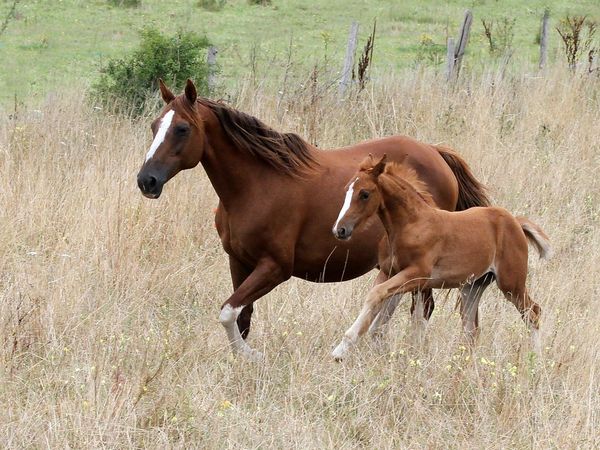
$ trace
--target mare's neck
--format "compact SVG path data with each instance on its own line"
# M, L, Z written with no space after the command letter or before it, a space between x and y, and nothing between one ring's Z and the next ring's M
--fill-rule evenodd
M247 152L237 149L227 137L223 131L218 119L211 109L204 105L198 103L197 107L204 123L205 138L204 147L201 163L222 203L227 209L237 202L244 202L252 192L254 187L263 180L274 180L277 174L265 164Z

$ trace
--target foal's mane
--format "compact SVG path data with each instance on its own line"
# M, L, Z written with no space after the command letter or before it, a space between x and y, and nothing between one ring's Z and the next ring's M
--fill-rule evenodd
M236 147L247 152L276 169L290 175L297 175L301 172L317 165L308 143L295 133L281 133L268 126L255 117L234 109L220 102L216 102L205 98L200 98L196 101L214 112L225 134Z
M426 183L422 181L414 169L398 163L392 162L386 164L384 171L378 178L380 184L387 184L391 191L398 191L397 186L402 186L407 187L413 191L426 202L429 206L436 206L431 193L428 191Z

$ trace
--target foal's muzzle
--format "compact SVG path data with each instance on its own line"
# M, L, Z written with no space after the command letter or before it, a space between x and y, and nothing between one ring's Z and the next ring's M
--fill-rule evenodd
M165 178L156 173L145 173L139 172L137 179L138 186L144 196L148 198L156 199L160 197L165 182Z
M353 227L351 226L339 226L337 227L332 230L335 237L340 240L346 240L350 239L351 235L352 235Z

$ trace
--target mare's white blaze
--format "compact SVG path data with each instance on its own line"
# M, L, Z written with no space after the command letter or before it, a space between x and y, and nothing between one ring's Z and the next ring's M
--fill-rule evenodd
M350 206L352 198L353 192L354 183L358 180L358 176L349 186L346 194L344 202L337 219L333 228L334 233L336 231L339 223L342 219L348 210Z
M159 129L152 143L150 148L147 153L146 158L146 162L152 158L158 148L163 142L165 138L167 132L170 127L175 111L170 109L162 118L160 124Z

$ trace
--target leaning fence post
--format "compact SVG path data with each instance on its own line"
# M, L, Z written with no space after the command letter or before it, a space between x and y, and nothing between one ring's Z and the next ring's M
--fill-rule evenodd
M471 10L466 10L465 15L461 29L459 39L455 49L455 56L454 71L458 77L460 70L460 68L467 44L468 40L473 17Z
M216 85L217 80L216 79L216 59L218 51L215 46L209 46L207 52L207 56L208 74L207 81L209 92L214 92Z
M343 68L339 85L339 95L341 99L345 94L352 77L352 71L354 64L354 58L357 44L357 40L359 25L357 21L353 21L350 28Z
M447 42L446 67L446 77L447 81L451 80L453 75L455 59L455 45L454 38L449 37Z
M547 36L549 17L549 11L550 10L546 9L543 16L541 28L540 41L540 52L539 69L543 69L545 67L547 59L547 44L548 34Z

